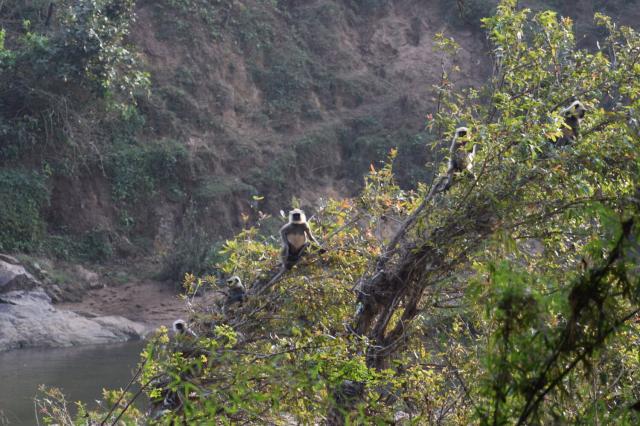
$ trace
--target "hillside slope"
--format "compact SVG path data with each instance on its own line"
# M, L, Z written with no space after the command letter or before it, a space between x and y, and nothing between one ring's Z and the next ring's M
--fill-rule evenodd
M138 2L138 19L131 36L152 73L152 98L141 105L152 135L158 138L175 138L187 147L191 168L187 198L203 213L198 220L217 237L226 237L242 225L241 214L255 214L255 208L272 214L288 206L292 196L299 197L303 205L313 206L320 197L353 194L361 185L361 177L371 164L383 159L390 147L399 146L405 185L415 184L415 175L426 159L425 137L422 133L425 113L433 103L433 84L440 79L441 63L432 46L435 33L448 30L435 13L436 5L427 6L417 1L398 2L389 7L359 8L342 1L291 2L275 9L269 2L223 3L215 7L193 2L177 7L157 2ZM457 37L464 47L459 59L464 81L478 80L488 70L471 61L468 51L484 48L472 32L458 32ZM251 197L258 194L266 198L256 206Z
M466 1L462 10L442 1L398 0L394 1L358 0L273 1L249 0L138 0L134 7L137 19L131 23L126 40L151 82L147 91L135 90L136 106L115 111L97 103L95 91L70 87L43 87L62 100L50 108L38 108L44 96L19 106L3 98L3 138L0 174L6 206L27 198L30 209L0 211L0 216L17 231L0 238L1 251L44 251L55 256L101 261L111 257L150 255L161 258L180 248L193 264L180 269L196 268L207 255L211 242L233 235L247 221L288 208L293 196L312 211L321 198L353 195L361 186L363 172L384 158L391 147L400 148L396 168L404 188L428 179L428 144L434 137L423 132L426 114L435 108L434 87L442 78L441 54L435 50L433 39L439 33L454 37L461 47L455 60L461 71L451 83L460 86L484 80L491 68L472 53L488 49L478 25L480 16L490 13L495 1ZM25 37L38 59L38 37L52 38L70 25L62 11L80 5L75 1L63 1L48 9L50 2L11 0L0 9L0 16L9 48L25 44ZM587 33L593 30L590 20L594 10L616 13L633 21L633 2L600 2L593 0L571 9L561 5L560 10L578 17L577 27ZM132 0L96 2L106 16ZM16 124L15 117L27 108L32 112ZM280 221L270 218L274 230ZM537 1L532 6L550 3Z

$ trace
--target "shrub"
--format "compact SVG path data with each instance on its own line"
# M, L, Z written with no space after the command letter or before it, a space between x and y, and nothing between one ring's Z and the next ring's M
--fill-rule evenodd
M166 187L173 190L180 180L178 177L185 166L187 159L187 153L185 147L174 140L164 140L158 143L145 145L137 144L123 144L107 157L106 164L107 173L112 183L112 190L114 198L121 202L134 203L145 199L161 187Z
M113 233L107 230L96 228L81 235L72 235L68 234L50 235L43 243L43 250L48 256L67 261L76 261L80 260L92 262L98 262L107 260L112 257L114 253L114 249L112 241Z
M453 24L460 27L465 26L471 26L474 30L479 31L481 28L481 19L485 17L494 15L498 0L465 0L462 9L456 7L452 7L452 2L447 0L440 3L444 9L445 19Z
M253 195L257 194L256 188L237 179L233 179L223 176L214 176L202 180L194 191L194 199L199 202L204 204L216 200L220 200L231 195L244 192Z
M45 229L45 225L42 215L42 211L49 203L49 190L46 184L46 179L43 175L21 169L0 169L0 250L7 251L31 251L38 247Z
M270 116L276 116L283 113L296 113L300 111L303 96L307 94L312 86L308 68L310 65L310 61L305 52L296 46L282 46L276 49L266 49L266 59L264 67L254 66L252 70L252 77L270 104Z
M222 243L213 244L212 241L203 226L198 225L198 219L199 211L192 205L188 208L184 217L179 236L174 247L165 257L162 262L163 266L156 278L165 281L173 281L180 287L184 278L186 273L203 275L202 274L215 272L213 266L218 261L216 257Z
M29 2L11 1L0 10L0 17L11 23L22 22L21 28L14 24L0 34L0 134L3 140L2 153L14 158L27 148L37 144L74 142L80 147L87 146L92 142L87 136L96 134L95 127L89 127L82 118L101 108L100 117L106 116L106 107L116 105L123 99L132 100L136 92L148 85L148 75L137 68L135 55L124 43L133 15L134 0L93 0L74 2L66 1L56 2L53 22L47 23L44 18L49 2L39 1ZM84 135L76 141L74 135Z
M110 231L98 229L94 229L84 234L80 242L78 256L82 259L94 262L104 261L112 257L114 253L114 251L111 239L112 236Z

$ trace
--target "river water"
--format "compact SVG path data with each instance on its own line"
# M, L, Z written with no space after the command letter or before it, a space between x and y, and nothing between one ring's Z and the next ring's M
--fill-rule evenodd
M95 400L101 398L103 388L116 389L125 387L135 372L139 361L139 355L144 346L144 342L130 342L119 344L96 346L88 346L59 349L25 349L7 352L0 352L0 425L7 421L12 426L31 426L36 425L33 399L40 384L61 388L69 401L81 401L88 404L89 409L95 408L96 404Z

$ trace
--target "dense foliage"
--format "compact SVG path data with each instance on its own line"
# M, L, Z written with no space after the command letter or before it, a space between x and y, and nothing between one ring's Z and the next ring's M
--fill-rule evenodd
M0 186L4 190L0 192L0 222L2 226L0 230L0 250L20 250L27 251L33 248L31 244L39 239L44 230L44 223L39 212L45 207L48 200L49 194L42 175L24 170L8 169L0 170Z
M0 142L0 168L3 176L18 175L12 169L18 164L33 171L24 171L28 175L38 176L37 191L23 189L29 183L24 179L3 179L3 197L11 197L16 201L0 207L0 215L4 220L0 243L3 250L16 251L34 250L41 242L45 223L43 210L50 192L49 178L80 175L79 168L101 168L101 156L109 139L101 132L118 122L122 128L135 94L148 84L148 76L137 67L135 55L125 41L133 15L134 0L33 1L13 0L0 4ZM10 222L17 226L3 226Z
M92 93L106 98L121 94L132 97L134 90L144 84L145 76L135 68L135 57L124 44L124 37L127 33L132 16L133 0L92 0L77 2L57 2L51 10L52 17L45 18L41 14L49 2L41 2L37 5L16 1L4 6L4 18L11 22L21 18L20 27L15 24L2 32L0 55L1 88L3 95L0 110L2 114L2 159L15 158L28 148L43 149L45 143L83 143L74 132L80 132L75 121L88 121L83 107L97 108L104 105L96 104ZM5 41L6 33L12 37Z
M471 129L471 141L481 147L473 173L460 173L446 192L433 182L424 182L414 193L401 190L394 181L393 151L385 168L371 170L362 193L353 200L328 201L313 218L313 228L329 252L309 255L268 292L251 296L244 306L223 311L214 305L198 306L197 298L189 298L198 339L171 337L162 329L144 353L139 381L154 403L148 414L125 410L131 397L123 398L112 414L91 412L91 418L140 424L153 420L160 424L327 423L488 424L637 424L640 416L630 407L640 399L640 245L640 189L638 185L640 157L640 35L599 15L595 19L608 34L595 51L576 49L571 21L552 12L535 13L517 9L515 0L503 0L494 16L484 21L494 54L494 76L486 86L457 91L447 73L437 88L438 109L429 116L429 127L439 138L448 138L461 122ZM219 268L227 274L237 274L252 288L265 281L277 266L277 244L252 227L226 243ZM576 143L556 148L551 142L562 134L561 108L578 98L590 108ZM215 285L215 278L187 276L185 284L189 293L204 285ZM48 396L39 407L58 423L65 423ZM455 55L456 43L441 37L438 45Z

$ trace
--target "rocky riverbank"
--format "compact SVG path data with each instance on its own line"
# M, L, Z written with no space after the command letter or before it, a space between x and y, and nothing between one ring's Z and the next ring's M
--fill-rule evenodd
M0 351L13 349L43 347L65 347L90 344L101 344L121 342L142 339L148 333L148 327L143 324L134 322L120 316L107 316L91 318L86 318L72 311L56 309L51 302L51 298L41 289L26 291L16 291L0 294Z
M47 271L37 265L26 265L13 257L0 254L0 351L24 348L47 347L65 347L92 344L103 344L142 339L158 325L165 325L185 310L184 303L169 289L157 283L138 286L124 284L116 288L100 282L98 274L75 265L73 282L62 287L51 280Z

